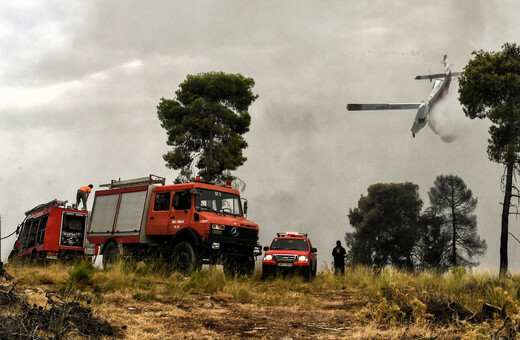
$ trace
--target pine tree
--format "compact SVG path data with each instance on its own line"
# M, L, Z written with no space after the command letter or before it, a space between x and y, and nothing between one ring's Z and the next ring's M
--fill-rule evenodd
M228 74L221 72L210 72L193 75L188 75L186 80L180 84L175 99L169 99L161 98L157 111L161 126L166 129L168 137L167 144L174 148L163 156L167 167L180 170L180 174L177 178L178 183L194 180L194 168L198 168L198 174L206 181L220 181L234 178L229 171L235 170L245 162L247 158L243 156L242 150L248 146L242 135L249 131L251 119L248 109L257 97L251 92L255 81L251 78L247 78L239 74Z
M441 218L444 235L450 235L449 240L449 245L442 256L448 258L450 266L474 266L479 264L471 260L475 257L484 255L487 248L486 242L480 238L477 233L477 223L476 216L472 215L477 205L477 199L473 197L472 191L466 185L460 177L451 174L438 176L428 194L431 205L431 209L435 216Z

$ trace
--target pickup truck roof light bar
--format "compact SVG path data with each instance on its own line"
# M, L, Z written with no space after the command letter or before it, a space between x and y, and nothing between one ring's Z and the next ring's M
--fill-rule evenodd
M277 233L277 237L308 237L308 235L307 233L303 233L291 231L288 231L284 233Z

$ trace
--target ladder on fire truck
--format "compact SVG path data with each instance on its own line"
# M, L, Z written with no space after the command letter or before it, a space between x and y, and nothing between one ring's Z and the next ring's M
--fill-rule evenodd
M160 184L165 185L165 178L151 174L147 177L135 178L136 179L121 180L120 178L117 180L111 180L111 182L107 184L101 184L100 187L107 187L111 189L132 187L148 185L155 184Z
M47 209L47 208L52 206L59 207L64 207L68 201L63 201L55 199L46 203L41 204L25 212L25 215L28 216L42 210Z

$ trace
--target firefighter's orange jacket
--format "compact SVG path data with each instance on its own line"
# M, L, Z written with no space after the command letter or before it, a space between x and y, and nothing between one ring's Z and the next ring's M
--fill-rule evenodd
M77 190L84 191L87 195L88 196L90 194L91 190L92 189L88 186L84 186L80 188Z

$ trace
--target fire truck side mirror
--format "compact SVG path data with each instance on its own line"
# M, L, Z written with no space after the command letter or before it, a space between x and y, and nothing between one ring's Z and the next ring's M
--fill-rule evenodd
M190 191L194 198L195 205L195 209L198 210L200 210L201 206L201 192L195 189L193 189Z
M248 206L248 202L246 201L244 201L244 215L247 215Z

